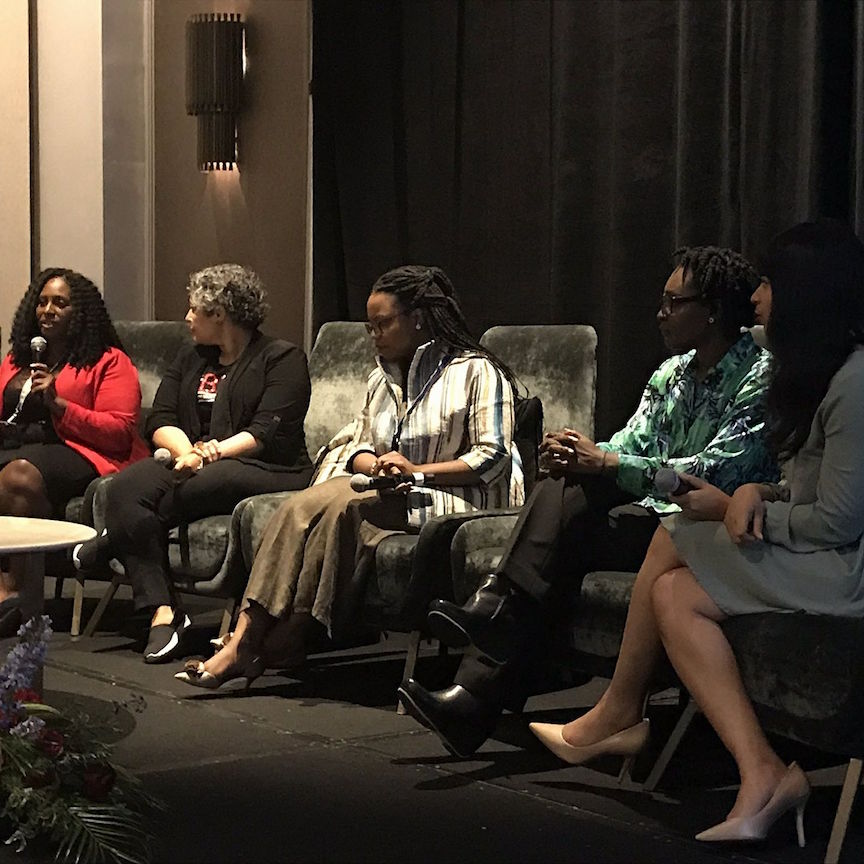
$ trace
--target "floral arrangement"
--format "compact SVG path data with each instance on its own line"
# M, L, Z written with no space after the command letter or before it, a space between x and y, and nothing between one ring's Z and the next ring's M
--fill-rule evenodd
M15 845L20 853L34 838L43 837L57 847L57 862L116 862L120 864L145 864L149 859L149 837L144 826L143 812L157 805L140 787L138 780L110 762L108 745L95 740L87 716L63 713L41 702L33 687L43 662L51 632L50 619L46 616L27 621L18 631L19 642L12 648L0 670L0 807L0 818L10 821L14 830L5 843Z

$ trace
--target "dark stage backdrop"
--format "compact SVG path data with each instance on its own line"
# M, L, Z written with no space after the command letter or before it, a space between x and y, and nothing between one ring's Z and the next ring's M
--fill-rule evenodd
M505 323L590 323L598 332L598 438L607 436L631 414L647 376L663 355L653 318L674 250L679 245L722 244L755 256L773 233L807 217L825 213L864 222L862 67L864 35L861 3L772 0L621 1L617 0L408 0L404 2L316 0L313 5L314 195L314 312L316 324L335 319L363 319L369 286L380 273L402 263L439 263L452 277L474 331Z

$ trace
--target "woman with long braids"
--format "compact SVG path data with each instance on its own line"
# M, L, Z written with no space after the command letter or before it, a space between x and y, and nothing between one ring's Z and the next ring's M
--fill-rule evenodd
M470 335L447 275L438 267L404 266L384 274L375 282L367 302L368 330L373 337L379 362L369 376L364 407L353 423L331 442L329 456L319 470L314 486L290 498L271 518L257 553L236 630L224 646L208 662L191 661L176 677L196 687L214 688L241 676L249 683L269 664L290 665L303 661L312 629L332 629L349 620L354 610L346 598L355 596L378 540L391 533L417 531L426 519L439 514L518 505L523 501L521 466L512 440L514 376ZM373 476L435 474L434 486L418 489L406 483L393 493L355 492L349 486L350 473Z
M774 372L767 396L770 425L769 441L785 463L785 484L743 484L730 496L707 484L674 499L684 510L658 527L634 585L620 653L610 686L593 709L565 726L535 723L530 727L546 746L573 765L607 754L633 755L647 743L647 721L640 719L655 661L664 648L680 678L738 764L741 781L736 800L725 821L696 835L703 842L762 840L777 819L793 810L797 812L799 845L804 845L803 812L810 790L805 774L795 763L786 767L766 739L745 691L734 654L719 624L728 617L763 612L796 612L849 617L864 616L864 454L859 441L864 420L864 246L846 224L825 220L796 226L776 237L762 265L763 281L752 296L758 322L766 325Z
M86 277L69 269L53 268L42 271L30 285L15 313L10 340L12 348L0 365L0 396L2 403L0 430L0 514L46 518L61 514L68 500L82 493L93 478L117 471L149 453L137 430L141 398L137 372L121 345L97 287ZM15 571L0 572L0 637L14 634L21 620Z

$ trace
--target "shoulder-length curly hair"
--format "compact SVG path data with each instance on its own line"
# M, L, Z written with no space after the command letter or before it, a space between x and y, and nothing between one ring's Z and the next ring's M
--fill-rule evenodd
M250 269L236 264L221 264L205 268L190 275L189 284L187 288L190 306L200 309L207 313L211 313L217 308L222 308L230 319L238 326L252 330L256 329L264 320L269 309L265 299L266 292L258 275Z
M20 367L28 365L31 361L30 339L39 334L36 312L40 294L47 283L54 278L61 278L69 288L71 309L68 333L68 353L64 361L78 370L95 364L109 347L123 348L100 293L91 280L81 274L66 268L48 268L39 273L29 286L15 313L10 336L11 351L15 364Z

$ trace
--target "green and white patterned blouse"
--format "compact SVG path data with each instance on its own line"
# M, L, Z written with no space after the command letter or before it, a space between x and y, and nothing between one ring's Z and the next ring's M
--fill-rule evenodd
M619 454L618 487L638 497L645 496L639 503L660 513L678 512L680 507L654 496L653 477L658 467L665 466L698 476L729 493L746 482L771 482L778 479L779 471L765 440L765 389L770 379L771 354L756 346L749 334L744 334L700 382L691 369L696 351L670 357L651 376L637 409L623 429L598 447Z

